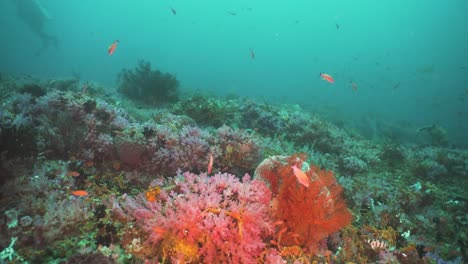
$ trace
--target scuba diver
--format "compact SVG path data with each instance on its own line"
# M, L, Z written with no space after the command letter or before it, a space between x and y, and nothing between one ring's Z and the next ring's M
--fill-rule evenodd
M45 23L50 20L50 16L46 9L40 4L39 0L12 0L12 1L16 8L18 18L22 20L29 28L33 33L41 39L42 45L35 53L36 56L38 56L44 51L52 44L56 48L58 49L58 41L56 37L49 34L45 32L44 27Z

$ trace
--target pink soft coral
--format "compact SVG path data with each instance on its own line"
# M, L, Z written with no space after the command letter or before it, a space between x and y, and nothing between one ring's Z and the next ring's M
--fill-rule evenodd
M141 252L146 252L142 257L149 259L159 258L162 262L166 260L192 262L215 263L256 263L261 256L266 246L263 241L272 234L273 229L268 214L268 209L271 198L271 192L264 182L250 179L246 174L241 181L233 175L227 174L219 174L209 177L205 174L196 175L187 172L174 178L175 184L170 192L162 189L158 200L154 202L149 202L145 200L143 195L133 198L126 196L118 203L114 202L114 212L127 220L135 221L137 229L145 234L147 243L143 243ZM144 247L156 248L156 250L144 250Z

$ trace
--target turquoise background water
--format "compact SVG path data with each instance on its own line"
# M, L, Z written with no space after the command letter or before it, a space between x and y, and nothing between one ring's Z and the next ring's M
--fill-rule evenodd
M398 129L414 131L418 127L439 123L447 129L452 140L458 144L468 146L468 2L464 0L405 0L261 1L204 0L200 1L120 0L109 1L83 0L76 1L50 0L40 1L53 18L46 25L46 31L59 38L59 48L50 47L38 57L34 52L42 43L17 16L12 2L21 0L3 0L0 4L0 24L2 35L0 46L0 71L11 73L23 73L46 77L69 76L78 72L82 80L99 81L113 88L117 82L117 75L122 68L133 68L139 59L150 61L155 68L175 74L180 81L182 89L198 89L221 95L234 93L243 96L254 96L260 100L301 104L307 108L317 110L335 120L339 119L370 131L371 136L379 124L397 122ZM121 42L112 58L107 55L107 47L117 38ZM319 79L320 72L330 73L335 79L334 85ZM359 86L355 92L350 85L351 80ZM250 57L250 50L255 51L255 60ZM177 11L176 16L171 12L171 8Z

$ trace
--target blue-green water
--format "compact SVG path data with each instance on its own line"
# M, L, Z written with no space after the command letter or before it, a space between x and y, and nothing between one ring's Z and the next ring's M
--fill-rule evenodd
M106 1L84 0L77 1L43 0L41 4L50 16L50 20L44 21L44 31L58 39L58 48L51 44L42 51L40 37L27 26L27 18L18 15L16 4L30 0L2 0L0 4L0 26L2 34L0 45L0 71L17 74L30 74L42 77L70 76L78 73L82 79L102 82L112 88L116 85L116 77L121 68L133 68L139 59L145 59L158 69L176 74L183 89L198 89L222 95L231 93L243 96L254 96L263 100L296 103L318 110L334 119L340 119L360 127L373 127L378 123L397 122L409 124L410 129L437 123L446 128L453 143L467 146L468 121L468 33L468 2L464 0L442 1L435 0L349 1L165 1L152 0L130 1ZM121 41L113 57L107 54L107 47L116 39ZM321 71L330 74L336 79L333 85L318 78ZM357 83L358 91L353 91L350 81ZM251 49L255 54L255 59L251 59Z

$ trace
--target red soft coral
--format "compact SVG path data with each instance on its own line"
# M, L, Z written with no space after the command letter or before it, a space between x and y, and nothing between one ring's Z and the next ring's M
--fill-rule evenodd
M135 198L126 197L118 203L114 203L114 213L127 221L135 221L140 234L146 234L147 244L143 243L143 247L156 247L156 250L140 250L140 252L152 252L153 255L147 254L141 257L148 259L153 259L178 261L212 263L256 263L265 249L264 240L271 235L273 229L268 214L268 210L271 199L271 192L264 182L250 179L248 175L244 176L242 182L234 176L229 174L219 174L209 177L205 174L197 175L188 172L175 178L175 185L170 192L162 189L158 200L154 202L145 201L143 194Z
M299 246L304 247L311 253L315 253L319 245L320 240L324 239L330 234L351 223L352 216L346 206L342 196L342 187L336 183L333 173L330 171L323 171L316 167L310 167L304 162L305 156L296 156L286 157L278 156L267 159L260 164L256 171L256 179L261 179L268 183L273 194L272 209L274 217L277 221L277 227L279 231L276 235L276 242L284 246ZM295 165L303 170L308 177L310 181L309 187L300 184L291 167Z

